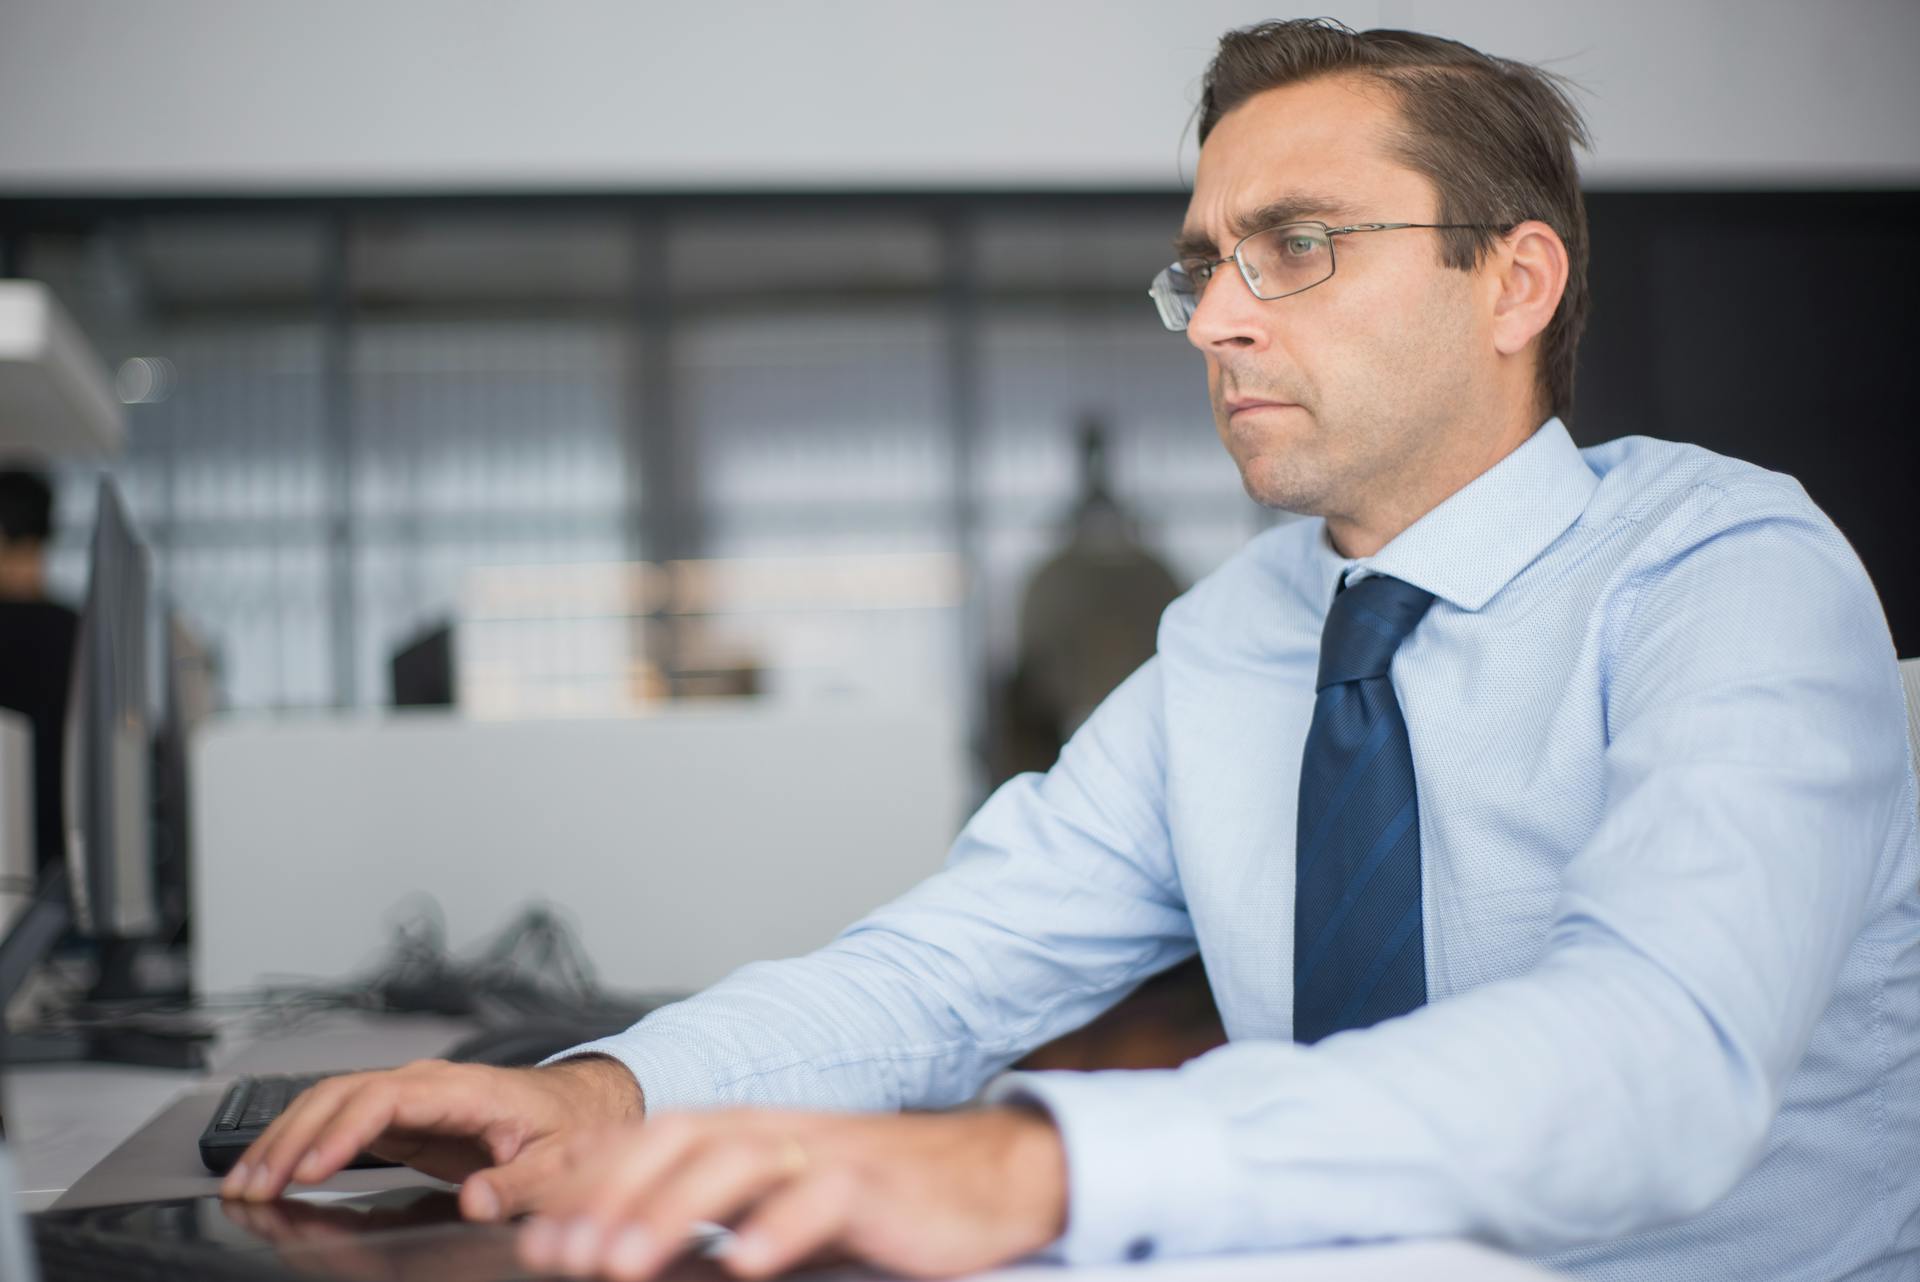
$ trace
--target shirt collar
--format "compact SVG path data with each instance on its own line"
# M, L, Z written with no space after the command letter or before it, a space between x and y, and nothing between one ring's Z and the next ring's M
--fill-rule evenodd
M1558 417L1552 417L1504 458L1412 524L1371 557L1346 559L1333 548L1322 521L1315 540L1316 565L1323 589L1322 602L1330 605L1336 585L1343 575L1349 585L1370 574L1390 575L1428 591L1463 610L1478 611L1580 517L1599 482Z

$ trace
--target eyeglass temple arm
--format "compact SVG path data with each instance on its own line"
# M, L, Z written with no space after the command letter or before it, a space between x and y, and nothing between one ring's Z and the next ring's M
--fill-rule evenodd
M1326 234L1330 236L1346 233L1415 228L1430 229L1470 229L1508 231L1512 227L1495 224L1424 224L1405 222L1397 223L1367 223L1327 229Z

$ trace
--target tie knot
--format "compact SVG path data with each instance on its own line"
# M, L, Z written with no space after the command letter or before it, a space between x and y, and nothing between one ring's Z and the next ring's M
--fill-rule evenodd
M1434 594L1389 576L1373 575L1337 593L1324 627L1316 692L1334 684L1387 675L1394 652L1427 611L1434 599Z

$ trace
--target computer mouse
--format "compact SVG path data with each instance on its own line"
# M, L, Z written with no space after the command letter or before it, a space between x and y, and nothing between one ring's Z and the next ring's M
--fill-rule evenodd
M512 1024L485 1028L453 1044L443 1054L448 1060L506 1067L531 1066L572 1047L622 1031L630 1025L605 1021L529 1018Z

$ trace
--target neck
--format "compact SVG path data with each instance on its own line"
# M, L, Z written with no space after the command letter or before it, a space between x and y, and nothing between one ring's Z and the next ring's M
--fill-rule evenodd
M1529 410L1509 417L1498 432L1409 461L1394 480L1377 487L1367 511L1326 516L1327 534L1334 548L1344 558L1353 559L1375 555L1399 534L1522 445L1550 416Z

